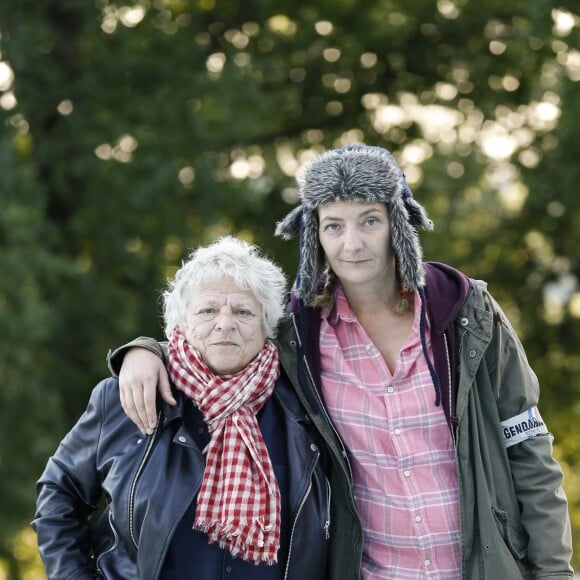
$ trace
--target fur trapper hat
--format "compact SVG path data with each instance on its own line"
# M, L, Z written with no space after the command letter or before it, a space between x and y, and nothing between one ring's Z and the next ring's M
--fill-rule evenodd
M295 289L300 297L308 304L317 292L317 285L325 267L325 257L318 238L318 227L317 208L330 202L351 201L366 203L386 203L390 222L393 251L396 256L401 288L413 291L424 286L424 270L422 260L422 252L417 229L432 230L433 224L423 207L414 200L404 174L389 151L380 147L361 145L350 145L342 148L327 151L306 166L298 180L301 205L294 209L277 225L275 234L286 240L300 234L300 258Z

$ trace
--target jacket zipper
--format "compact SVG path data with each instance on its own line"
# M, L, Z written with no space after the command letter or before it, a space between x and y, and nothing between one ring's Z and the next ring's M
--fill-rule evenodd
M457 451L456 430L457 426L453 424L452 418L456 417L455 411L456 403L453 399L453 388L450 357L449 352L449 347L446 332L443 333L443 338L445 346L445 352L447 365L448 379L448 405L449 409L448 410L450 419L452 440L454 448Z
M112 515L112 511L109 509L108 517L109 525L114 537L113 543L109 549L99 555L96 562L96 571L99 576L105 577L103 571L100 569L99 564L100 560L107 554L116 548L118 544L118 534L114 525Z
M161 419L161 413L159 413L158 419L154 431L150 437L145 452L136 472L130 487L129 500L129 527L130 535L134 546L137 550L139 547L134 528L134 504L137 482L151 452L160 423Z
M284 580L287 580L289 572L291 560L293 541L296 524L298 520L303 507L306 501L310 494L312 487L312 483L311 480L304 496L303 497L296 514L292 527L290 538L288 554L287 563L284 578ZM309 477L312 478L312 472Z
M290 537L288 554L286 567L284 577L285 580L287 580L289 574L292 551L294 535L297 523L303 508L311 492L312 486L312 474L313 474L321 454L318 450L317 455L317 460L310 471L309 478L310 483L301 501L292 525L292 529ZM330 539L330 531L329 531L331 520L330 511L331 513L331 488L330 483L325 476L326 488L327 488L326 519L323 528L326 540Z
M332 492L329 480L325 477L326 484L327 488L327 515L324 527L325 533L325 537L328 541L330 538L330 534L331 512L331 500Z

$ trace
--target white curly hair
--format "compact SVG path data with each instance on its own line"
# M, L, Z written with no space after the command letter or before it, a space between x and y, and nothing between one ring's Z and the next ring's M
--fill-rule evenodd
M168 280L167 287L162 296L165 333L169 340L176 327L185 327L187 320L187 305L192 293L206 283L225 278L231 278L240 289L251 291L261 305L263 327L267 337L273 339L276 335L276 327L284 312L284 298L286 290L286 279L281 267L262 255L257 247L232 236L225 236L206 246L199 247L192 252L176 273L173 279Z

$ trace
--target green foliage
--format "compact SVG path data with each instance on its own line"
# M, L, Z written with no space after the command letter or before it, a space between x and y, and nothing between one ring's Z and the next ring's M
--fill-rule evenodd
M85 406L89 390L106 371L105 352L139 333L162 337L157 300L166 277L193 246L225 233L236 233L262 245L293 277L297 263L296 244L273 239L273 226L295 202L295 171L306 159L325 148L358 140L389 147L401 161L417 197L428 207L437 231L424 237L426 258L448 262L476 277L486 279L518 329L543 386L542 410L556 437L557 451L564 465L575 530L580 532L580 498L576 489L579 452L574 429L580 414L578 399L580 312L578 241L580 214L575 188L579 180L580 125L577 1L533 1L333 0L320 2L268 0L133 0L125 6L104 0L23 0L0 7L0 243L0 325L5 339L0 343L0 514L1 555L17 576L19 565L11 541L33 516L35 483L49 454Z

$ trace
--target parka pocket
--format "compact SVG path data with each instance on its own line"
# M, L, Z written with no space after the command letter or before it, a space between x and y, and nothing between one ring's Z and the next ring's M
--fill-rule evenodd
M508 512L492 505L492 512L496 521L500 533L510 551L515 559L519 561L526 559L527 555L528 537L522 527L517 525L509 516Z

